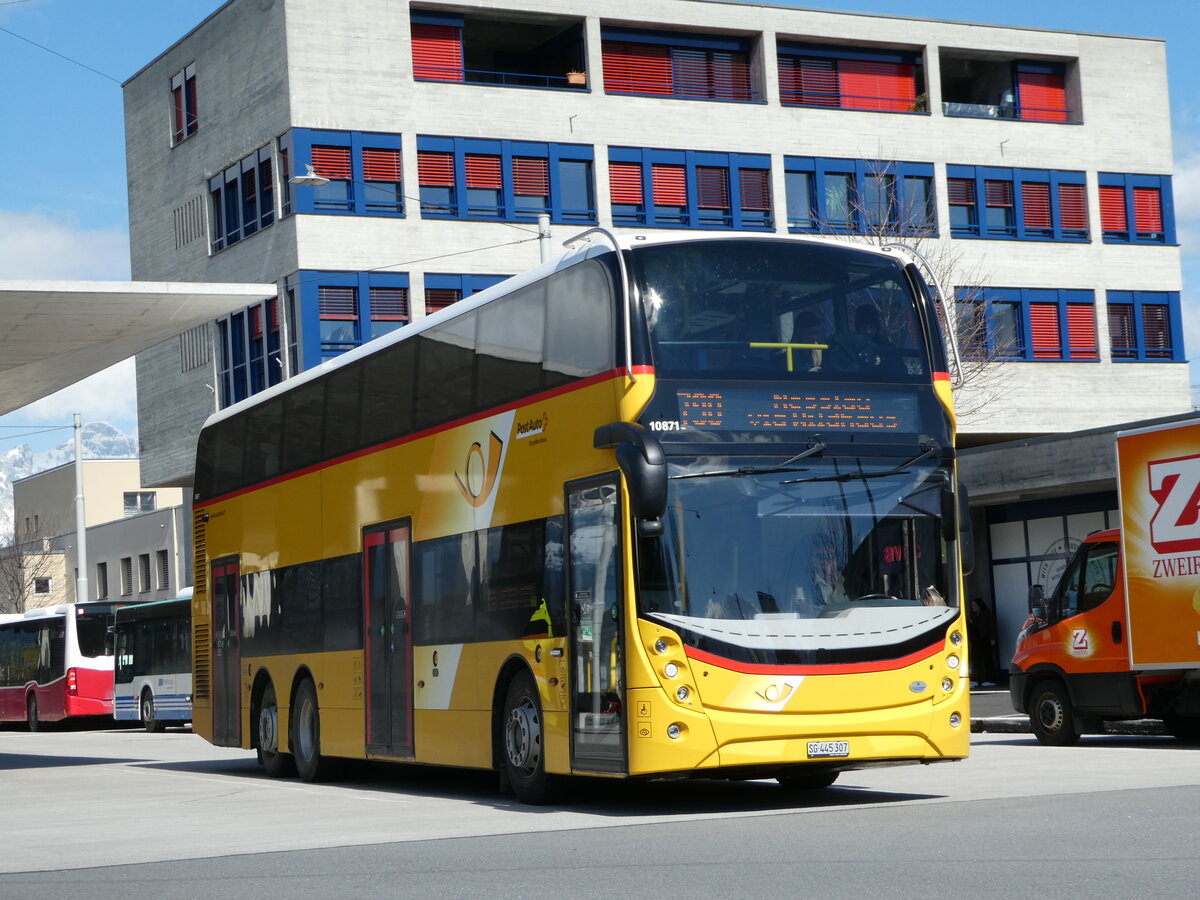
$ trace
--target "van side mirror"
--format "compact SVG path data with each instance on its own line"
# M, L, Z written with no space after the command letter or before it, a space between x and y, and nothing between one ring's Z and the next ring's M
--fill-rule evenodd
M1043 585L1035 584L1029 587L1028 604L1029 613L1034 619L1046 620L1046 606Z

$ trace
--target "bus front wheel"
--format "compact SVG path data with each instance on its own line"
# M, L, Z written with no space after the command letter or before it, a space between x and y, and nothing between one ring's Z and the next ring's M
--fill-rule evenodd
M507 690L502 723L505 772L514 795L522 802L529 804L545 803L549 793L548 779L545 770L543 715L535 685L529 674L522 672L513 679Z
M256 737L259 759L269 777L284 777L292 773L292 756L281 751L279 747L278 708L274 686L269 682L264 689L260 702Z
M38 705L36 695L30 694L27 701L27 723L29 732L37 732L40 728L40 724L38 718Z
M291 744L297 771L301 779L307 782L321 781L329 775L329 762L320 752L320 715L315 686L312 681L306 678L297 689L291 717Z
M1065 685L1059 679L1048 679L1039 683L1034 689L1029 709L1032 728L1038 740L1044 744L1056 746L1068 746L1078 741L1080 734L1075 721L1074 711Z
M162 732L166 726L156 718L154 700L152 692L148 689L143 692L141 700L141 716L144 730L149 733L153 733Z

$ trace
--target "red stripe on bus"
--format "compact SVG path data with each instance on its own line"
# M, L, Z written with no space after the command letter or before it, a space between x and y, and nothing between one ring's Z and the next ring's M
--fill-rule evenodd
M950 381L950 376L948 372L933 372L933 382L944 381Z
M941 652L943 646L941 641L901 658L860 663L801 665L787 665L742 663L692 648L685 648L686 655L697 662L712 665L743 674L776 675L812 675L878 672L900 669L931 658Z

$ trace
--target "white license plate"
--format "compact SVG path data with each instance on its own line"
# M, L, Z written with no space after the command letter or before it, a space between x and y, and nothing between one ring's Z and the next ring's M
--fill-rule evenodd
M807 754L809 759L824 758L843 758L849 756L849 741L810 741L807 745Z

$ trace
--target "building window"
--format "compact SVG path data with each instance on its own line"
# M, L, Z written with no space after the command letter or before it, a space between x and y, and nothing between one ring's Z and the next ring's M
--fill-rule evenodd
M198 114L196 84L196 66L192 64L174 75L170 81L172 113L172 144L178 144L198 131Z
M322 184L289 183L288 207L299 213L387 216L404 216L404 203L400 136L393 134L294 129L281 152L285 166L290 161L296 171L285 171L285 180L307 177L310 165L312 174L328 180Z
M749 61L750 41L741 37L650 31L605 27L601 30L605 93L613 94L634 94L708 100L747 101L757 99L758 94L753 85Z
M275 218L275 181L271 146L266 146L258 150L209 180L212 237L211 248L214 254L272 224Z
M42 596L49 595L52 590L52 583L50 578L46 577L38 577L33 579L33 593L38 596Z
M96 599L103 600L109 597L108 575L107 562L98 562L96 565Z
M168 590L170 586L169 557L167 549L156 550L156 562L157 584L156 586L158 590Z
M121 596L128 596L133 594L133 570L131 557L124 557L120 559L120 590Z
M1063 64L1020 62L1016 64L1015 82L1016 86L1016 113L1018 118L1029 121L1068 122L1068 115L1065 72Z
M773 228L770 180L770 157L765 155L617 147L610 147L609 152L610 199L614 224L698 228L729 228L767 230Z
M1176 243L1171 182L1170 176L1130 175L1100 173L1098 177L1103 239L1107 243L1145 243L1172 244Z
M1022 60L991 52L952 49L943 47L939 53L943 111L946 116L1066 123L1079 121L1077 111L1070 109L1069 102L1072 92L1076 90L1069 75L1077 69L1077 60L1058 62Z
M151 568L150 555L146 553L138 555L138 588L140 593L145 593L151 591Z
M1012 360L1098 361L1098 353L1093 292L1088 290L959 287L956 291L958 330L965 352L977 358Z
M299 297L300 351L304 369L308 369L377 337L399 328L410 321L409 280L407 274L375 271L350 272L302 271L289 279L288 291Z
M1145 292L1109 291L1106 298L1111 350L1113 361L1184 361L1184 354L1181 321L1180 296L1178 292Z
M778 66L781 102L785 105L812 106L847 109L895 112L927 112L921 55L915 53L862 51L841 47L826 47L781 43L778 49Z
M156 508L156 492L123 492L123 511L125 516L129 516L152 511Z
M279 303L275 297L230 315L217 321L217 368L220 402L222 408L282 381L283 373Z
M937 232L933 190L933 166L926 163L840 159L785 157L785 181L787 193L789 232L901 234L935 236Z
M1085 176L1082 172L995 168L948 165L947 170L947 191L953 236L1025 240L1087 241L1089 236Z
M418 136L418 168L422 216L428 218L485 219L512 221L532 221L545 212L558 224L595 224L596 216L592 171L594 152L590 146L447 137Z
M424 278L425 290L425 311L427 315L444 308L464 298L484 290L507 279L508 275L448 274L433 274L427 273Z

